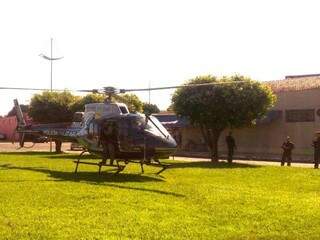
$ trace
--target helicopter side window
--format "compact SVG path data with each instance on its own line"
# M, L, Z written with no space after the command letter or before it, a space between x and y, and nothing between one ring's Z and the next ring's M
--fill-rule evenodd
M103 128L103 133L106 137L107 136L114 138L117 138L118 136L118 127L116 122L112 121L107 121L109 122L104 123Z
M128 112L126 108L122 106L119 107L122 114L127 114Z
M132 118L131 124L132 128L138 130L143 130L145 124L145 120L141 118L134 118L133 120Z
M88 132L88 138L93 140L95 140L93 139L98 140L99 134L99 127L97 123L93 122L92 121L89 125Z
M94 130L93 132L94 127L92 122L91 122L88 127L88 138L91 139L93 138L93 134Z

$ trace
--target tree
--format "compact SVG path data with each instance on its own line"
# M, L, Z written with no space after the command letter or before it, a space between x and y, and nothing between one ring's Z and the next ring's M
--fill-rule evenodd
M73 117L73 112L71 108L77 99L77 97L73 96L71 93L66 91L62 92L50 92L46 91L41 94L36 94L32 97L28 113L30 117L32 117L33 121L40 123L48 123L67 122L71 122ZM56 148L57 153L61 152L61 141L55 138Z
M173 104L171 103L166 110L168 112L173 112Z
M85 105L91 103L103 103L105 99L105 96L100 94L89 94L81 98L78 98L75 103L71 106L71 109L73 113L80 111L83 112L85 109Z
M156 104L144 103L143 104L143 113L149 115L153 114L154 113L159 113L160 111L157 105Z
M115 99L112 101L116 101L121 102L126 104L130 112L134 113L138 112L142 112L143 110L143 102L139 99L137 95L133 94L123 94L121 95L115 95L113 98Z
M29 105L20 104L20 107L23 113L27 113L29 108ZM15 116L16 116L16 111L14 106L8 113L6 116L8 117Z
M228 77L223 77L219 79L213 76L200 76L191 80L186 84L197 84L214 83L211 85L188 87L184 87L176 90L172 98L173 108L177 115L187 117L191 124L199 127L209 150L212 161L218 161L218 142L221 132L227 128L238 128L250 125L255 123L255 119L263 117L273 105L276 99L270 88L263 84L246 77L236 75Z

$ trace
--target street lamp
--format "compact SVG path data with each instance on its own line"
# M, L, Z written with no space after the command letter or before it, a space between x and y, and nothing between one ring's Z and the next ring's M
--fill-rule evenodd
M52 77L53 73L52 71L53 61L62 59L64 57L60 57L54 58L53 55L53 40L51 37L50 41L51 39L51 53L50 57L47 56L41 53L41 54L38 55L45 59L49 61L50 61L51 66L50 77L50 91L52 91Z
M53 58L53 40L52 38L50 39L51 43L51 52L50 57L47 56L41 53L41 54L38 55L46 60L50 61L51 66L50 77L50 90L52 93L52 82L53 70L52 72L53 61L62 59L64 57L61 57ZM50 137L50 152L52 152L52 140Z

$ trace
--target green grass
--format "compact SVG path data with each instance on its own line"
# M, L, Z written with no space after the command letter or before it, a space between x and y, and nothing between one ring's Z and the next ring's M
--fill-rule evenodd
M100 177L97 173L97 168L93 166L81 165L77 176L73 172L75 155L52 155L45 153L6 154L2 153L0 159L0 239L320 239L320 171L312 169L265 166L254 166L242 164L229 165L224 163L216 164L201 162L173 162L172 167L164 172L160 178L154 174L158 169L146 166L146 173L141 175L138 165L130 164L122 174L115 175L105 169Z

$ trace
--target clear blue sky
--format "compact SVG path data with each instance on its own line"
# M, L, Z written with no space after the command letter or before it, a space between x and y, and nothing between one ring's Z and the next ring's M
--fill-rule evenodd
M50 88L50 64L38 56L41 53L49 54L50 38L54 38L54 56L65 56L53 66L54 73L53 80L55 88L89 89L112 85L122 88L148 87L149 81L153 87L180 84L195 76L204 74L223 75L237 73L249 76L260 81L282 79L286 75L316 73L320 72L320 64L318 58L320 54L320 44L319 26L320 18L318 1L271 1L235 0L207 1L201 0L187 1L162 0L156 1L149 0L85 1L18 1L12 0L0 2L0 22L1 26L0 51L0 86ZM22 104L27 102L32 94L13 91L0 91L0 114L5 114L12 106L12 101L16 96ZM165 109L170 102L170 91L152 93L150 100ZM145 102L149 97L146 93L139 95Z

